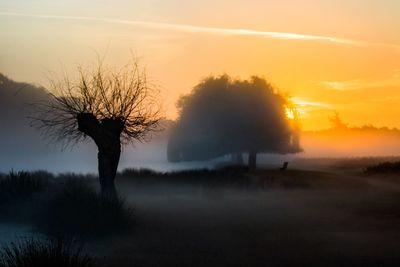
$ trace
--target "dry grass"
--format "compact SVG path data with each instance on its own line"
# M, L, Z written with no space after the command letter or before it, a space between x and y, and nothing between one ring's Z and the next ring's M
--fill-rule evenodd
M0 267L95 267L99 266L95 258L83 253L81 247L76 247L73 241L67 242L63 240L52 240L48 241L36 240L27 240L17 243L12 243L9 245L2 248L0 252Z

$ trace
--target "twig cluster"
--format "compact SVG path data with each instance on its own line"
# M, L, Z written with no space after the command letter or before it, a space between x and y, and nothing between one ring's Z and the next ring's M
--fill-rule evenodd
M83 113L93 114L99 122L105 119L120 119L125 124L121 136L121 142L126 143L136 140L144 141L149 132L159 130L159 123L161 116L161 108L157 97L159 92L148 85L145 71L140 69L137 63L130 64L117 71L106 68L100 62L94 70L88 71L79 67L79 80L71 81L67 74L60 80L50 79L51 88L49 101L34 104L36 111L32 118L32 125L40 130L53 141L61 142L65 145L75 143L85 138L85 134L78 130L77 115Z

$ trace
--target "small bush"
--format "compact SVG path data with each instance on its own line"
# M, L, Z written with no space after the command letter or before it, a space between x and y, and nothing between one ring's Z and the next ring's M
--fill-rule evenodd
M117 174L118 176L127 178L136 177L141 177L156 176L163 175L163 173L148 169L144 168L136 169L127 168L129 169L125 169L121 172Z
M68 172L64 173L58 174L57 179L61 180L72 179L80 180L84 180L89 182L90 181L96 181L96 183L98 178L96 175L92 174L80 174Z
M69 178L58 181L55 186L40 199L33 218L33 225L40 231L52 236L73 236L87 238L122 232L128 230L132 224L132 212L121 199L111 199L102 197L87 181L80 179Z
M8 174L0 178L0 213L2 219L23 220L23 217L30 217L29 212L31 209L32 200L40 193L48 188L53 178L51 174L43 171L31 172L31 173L20 171L22 172L16 172L12 171Z
M367 167L364 172L367 174L400 174L400 163L399 161L397 162L385 162L381 163L371 166Z
M29 198L33 195L45 189L49 185L52 175L46 172L41 171L29 173L24 171L16 172L12 171L7 175L0 179L0 197L1 201L14 202L20 202L24 201Z
M58 240L45 241L33 240L26 240L19 243L12 243L9 245L2 248L0 252L0 267L94 267L99 266L94 258L86 254L83 254L81 248L75 248L74 242L67 242L60 239Z
M123 181L129 181L139 183L147 184L164 182L170 184L185 184L211 186L226 186L243 185L247 183L246 179L244 178L246 173L248 172L248 168L244 166L226 166L215 170L205 169L185 170L166 172L158 172L146 169L126 169L119 173L118 174L118 178Z

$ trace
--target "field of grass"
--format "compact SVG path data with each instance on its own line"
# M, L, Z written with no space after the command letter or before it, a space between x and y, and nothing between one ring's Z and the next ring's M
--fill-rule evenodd
M134 232L121 238L113 238L110 252L108 241L97 243L93 249L102 255L106 255L111 265L120 266L194 266L398 266L400 256L397 252L400 242L400 180L388 180L378 175L373 177L365 175L362 170L372 161L365 161L358 159L357 164L343 160L341 164L355 167L332 167L331 162L324 162L330 168L277 170L258 170L250 172L244 169L229 169L218 172L205 171L159 174L148 171L127 171L118 178L119 191L126 197L126 201L134 207L138 222Z
M363 172L370 161L361 168L362 160L356 163L347 161L347 168L333 167L332 162L323 162L328 168L305 168L282 171L271 169L261 169L253 171L240 167L232 167L214 171L206 170L160 173L149 170L126 170L118 173L117 186L123 200L123 207L134 212L133 220L127 221L132 228L104 236L101 229L119 228L118 215L109 217L105 228L99 228L85 240L87 252L101 259L104 266L320 266L398 266L400 261L400 181L395 175L388 179L382 174L368 175ZM50 207L44 206L44 210L59 217L73 218L74 208L59 208L75 202L56 199L70 189L79 192L75 206L86 201L82 195L95 199L97 180L86 176L85 183L62 184L52 176L51 181L52 194L41 190L38 194L44 196L37 199L51 203ZM76 217L81 219L76 229L90 232L102 218L90 220L84 216L85 208L98 214L102 210L90 200L88 204L77 210ZM52 220L48 217L40 216L44 221L42 225ZM60 219L52 223L60 228Z
M88 239L126 231L131 227L133 220L132 210L126 206L122 199L112 199L104 198L98 193L96 177L86 175L64 174L56 176L43 171L37 172L11 172L7 175L0 176L0 222L29 224L36 231L51 237L67 237L83 239Z

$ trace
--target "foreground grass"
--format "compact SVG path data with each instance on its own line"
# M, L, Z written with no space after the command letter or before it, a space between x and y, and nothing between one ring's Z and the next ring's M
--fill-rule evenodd
M32 208L31 204L37 196L39 194L43 192L50 186L51 182L54 178L52 174L43 171L29 172L16 172L12 171L7 175L0 177L0 219L3 220L20 221L22 222L30 218L30 211Z
M31 224L38 231L52 237L71 236L89 239L128 232L134 225L133 210L127 206L123 199L105 199L98 193L96 177L92 176L73 174L64 174L56 176L47 172L40 171L38 172L13 172L0 178L0 221L19 222ZM262 170L250 171L245 166L233 166L214 170L196 170L162 173L144 169L139 170L127 169L119 173L117 178L121 187L132 185L139 186L156 186L159 191L164 186L178 188L187 186L214 189L218 188L259 189L263 190L275 188L284 189L310 189L314 187L332 187L330 181L335 179L324 173L316 173L308 171L296 171Z
M42 232L52 236L60 236L65 235L69 236L94 237L118 233L122 233L129 230L133 223L132 210L126 206L123 200L119 198L115 199L105 198L98 194L93 187L87 181L79 179L68 178L60 181L41 197L33 217L33 225Z
M126 170L120 173L117 179L120 192L125 193L129 202L135 205L135 213L139 216L133 233L92 240L87 243L90 251L102 256L102 263L109 266L317 266L398 266L399 258L397 250L399 243L398 191L392 192L389 198L385 188L370 186L371 176L364 180L364 175L351 176L342 171L330 172L303 170L264 170L248 171L244 169L229 168L222 170L204 170L164 173L159 173L148 170ZM59 212L66 211L64 205L70 206L62 221L86 216L93 217L89 210L95 199L91 192L96 192L97 181L67 174L62 177L55 177L57 181L51 180L50 185L33 197L35 203L34 211L42 207L45 212L39 218L50 224L49 219L55 227L47 225L45 229L62 229L66 226L56 218ZM98 223L85 218L85 226ZM265 186L265 191L253 185Z
M0 251L0 267L77 267L95 267L99 266L95 258L83 253L81 247L75 246L74 242L59 239L57 240L51 240L47 241L39 240L25 240L18 243L12 243L8 246L4 246Z
M0 221L7 222L15 222L32 224L33 228L52 237L66 236L71 237L90 238L99 237L122 232L129 230L133 223L132 209L128 208L122 199L105 199L97 191L94 185L95 180L83 175L65 174L57 176L42 171L40 172L13 172L0 178Z

